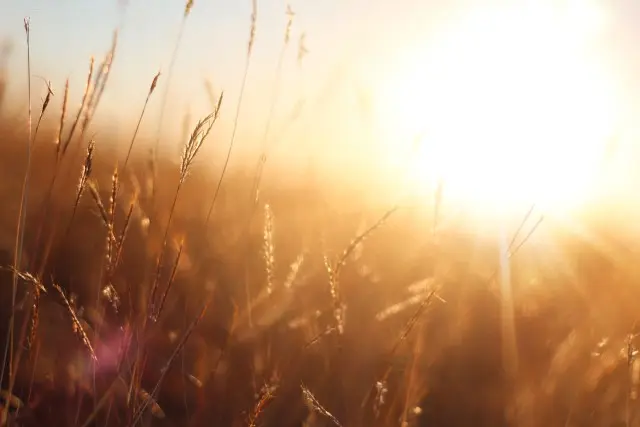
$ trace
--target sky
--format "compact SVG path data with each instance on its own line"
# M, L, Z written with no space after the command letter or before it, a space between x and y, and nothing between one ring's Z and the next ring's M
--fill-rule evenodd
M363 164L376 156L361 156L363 151L386 155L398 141L379 137L390 129L384 122L399 111L407 112L396 104L385 105L378 89L391 81L407 80L402 68L429 64L428 55L420 53L430 51L440 37L469 15L485 9L540 3L568 6L593 3L601 13L601 27L587 46L608 70L623 107L618 114L629 140L640 136L634 118L640 111L640 26L640 2L633 0L446 0L257 0L257 31L240 118L237 142L239 152L255 152L262 139L271 102L276 99L272 136L275 148L285 161L304 163L309 154L331 156L333 168L354 168L354 159ZM225 92L223 112L215 146L218 154L226 152L245 65L252 0L196 0L186 23L173 75L168 81L168 69L186 4L181 0L0 0L0 38L8 38L14 44L9 63L10 93L13 107L24 110L26 54L23 19L30 17L32 74L50 80L60 104L65 78L71 79L70 106L79 104L91 55L98 63L110 47L114 29L119 29L119 40L112 75L95 120L125 141L131 134L154 74L161 70L160 84L152 99L140 134L141 140L153 140L160 128L165 149L179 151L183 117L189 112L191 126L211 109L203 84L207 78L216 90ZM290 44L286 47L279 85L276 71L287 21L287 3L295 11ZM308 53L299 64L297 60L298 40L304 32ZM41 80L33 79L33 98L36 105L45 92ZM168 86L169 94L163 123L158 127L161 99ZM288 124L291 113L300 101L304 102L303 112L293 124ZM423 106L414 100L410 107L419 112ZM546 30L543 25L532 30L543 36ZM566 32L576 31L576 27L566 25ZM409 66L400 65L409 57ZM508 31L499 37L509 38Z
M8 38L14 43L9 65L11 95L24 110L26 54L23 19L29 16L31 24L31 57L33 74L51 81L60 103L65 79L70 78L70 105L77 105L81 97L90 57L95 56L97 64L109 49L114 29L119 28L119 41L111 78L96 119L108 123L112 131L128 135L145 99L150 82L157 71L162 70L160 84L151 102L141 133L142 138L155 136L163 92L169 84L169 100L162 129L173 136L180 133L184 115L189 111L192 124L211 110L203 81L209 79L216 91L224 90L223 124L227 133L236 108L246 56L252 0L196 0L186 23L171 81L167 81L170 58L176 42L185 5L182 0L91 0L0 0L0 37ZM346 92L368 56L369 62L386 61L384 51L392 51L396 39L415 37L424 21L416 11L424 13L440 7L425 8L422 1L406 0L403 5L381 0L258 0L257 32L240 119L238 138L255 141L261 138L275 89L278 58L282 50L287 17L285 13L288 3L295 12L290 42L285 52L273 128L282 128L296 105L301 101L319 111L318 106L332 101L325 96L346 81ZM297 53L302 32L309 54L298 64ZM332 119L319 125L325 132L329 121L338 126L339 109L330 108ZM40 81L34 79L34 102L38 103L44 90ZM338 99L342 86L332 97Z

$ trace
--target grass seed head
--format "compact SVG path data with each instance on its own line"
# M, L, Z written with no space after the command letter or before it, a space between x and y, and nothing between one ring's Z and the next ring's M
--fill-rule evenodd
M65 88L63 97L62 106L56 142L56 155L58 156L60 155L60 151L62 139L62 135L64 128L64 124L67 108L68 103L69 85L69 80L67 77L65 84Z
M161 73L159 70L158 72L154 77L150 86L148 94L149 94L149 96L154 92L157 86L158 80L161 74Z
M292 8L290 4L287 4L286 17L287 15L287 23L285 31L285 35L284 42L286 46L289 43L290 39L291 30L293 23L293 19L295 15L295 13Z
M247 57L251 56L255 40L257 23L257 0L252 0L252 11L250 25L250 33L249 37L247 53Z
M180 175L180 183L183 183L189 173L191 167L196 156L210 132L218 117L217 115L222 101L222 95L217 108L215 111L199 121L185 145L181 156Z
M184 14L184 18L186 18L189 14L194 4L194 1L192 0L188 0L185 6Z
M40 115L42 117L44 114L50 102L51 96L55 95L54 94L51 86L51 82L47 80L46 84L47 88L47 93L43 102Z
M303 33L300 35L298 47L298 53L297 58L299 65L301 65L303 59L308 53L309 52L306 46L306 35L307 34Z
M67 297L62 289L58 284L53 284L54 288L58 291L62 298L65 306L70 314L73 324L73 329L76 334L81 338L81 340L89 352L93 360L97 362L97 357L88 336L85 331L71 302Z
M74 207L74 211L76 210L82 195L89 179L91 175L93 166L93 157L95 145L95 141L90 139L88 146L86 155L77 189L76 196Z
M263 249L263 254L266 266L267 286L267 291L270 295L273 291L273 287L275 279L275 263L273 235L273 213L269 204L265 204L264 211Z

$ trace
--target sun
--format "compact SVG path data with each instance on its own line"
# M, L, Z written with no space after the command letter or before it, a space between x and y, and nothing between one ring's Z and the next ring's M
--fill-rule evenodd
M592 48L601 18L598 10L584 1L557 4L487 8L470 12L425 46L410 48L390 66L378 90L378 107L390 158L401 159L411 186L420 191L431 189L438 182L443 183L448 198L479 210L506 210L526 204L535 203L547 211L569 209L579 205L587 199L599 171L602 153L615 130L618 103L613 78L601 64Z

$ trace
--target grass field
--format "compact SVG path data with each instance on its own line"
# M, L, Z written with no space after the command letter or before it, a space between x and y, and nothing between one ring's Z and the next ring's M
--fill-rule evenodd
M91 67L82 101L68 98L62 82L56 82L55 96L23 111L1 94L13 83L10 75L0 72L0 284L1 426L363 426L639 426L640 359L636 359L640 294L634 221L604 207L571 218L541 215L537 208L483 222L446 204L447 192L418 203L341 183L340 175L262 175L262 166L226 168L229 157L212 167L198 157L206 149L226 100L222 94L211 97L211 113L186 132L181 156L155 155L148 141L137 141L135 124L126 140L116 140L107 128L91 125L103 91L109 91L109 67L117 45ZM155 80L144 91L148 102L160 102ZM252 14L247 59L249 65L256 21Z

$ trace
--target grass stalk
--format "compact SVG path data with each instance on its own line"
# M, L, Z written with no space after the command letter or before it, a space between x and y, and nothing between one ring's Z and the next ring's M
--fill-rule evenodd
M282 69L287 48L289 44L291 30L293 23L293 19L295 15L290 5L287 5L286 15L288 19L286 25L283 45L279 55L276 70L276 77L273 91L271 97L271 101L266 122L261 141L261 153L256 166L256 172L252 188L251 198L253 204L257 203L259 189L265 164L267 160L268 142L272 124L273 118L280 93L280 89L282 77Z
M181 158L180 173L179 181L169 212L169 217L165 229L159 257L156 267L156 272L149 297L149 308L152 319L157 319L160 313L156 308L156 303L155 298L160 281L161 269L163 265L165 253L172 221L180 192L185 181L193 165L194 161L204 142L210 133L219 116L223 98L223 94L221 94L216 110L201 120L197 124L184 148Z
M156 181L156 177L158 160L158 155L160 146L162 131L162 127L164 123L164 117L169 94L172 77L181 43L189 14L194 4L194 0L187 0L175 43L171 56L167 76L167 82L162 96L160 108L160 114L158 120L158 125L156 133L156 139L153 151L153 162L154 166L153 175L154 182ZM156 187L154 183L152 199L155 200L156 192Z
M252 0L252 11L250 25L250 32L245 63L238 101L235 113L232 131L228 149L220 176L217 183L216 188L208 209L204 225L205 230L209 222L229 163L235 141L245 91L250 67L257 26L257 0Z
M125 171L132 151L133 146L139 130L142 121L150 98L154 91L157 85L158 80L160 76L160 72L158 72L153 79L148 92L140 115L137 122L132 139L129 146L125 159L122 170Z
M39 248L44 230L44 227L50 212L54 188L60 175L62 162L66 155L71 139L72 139L83 111L85 109L89 94L92 89L92 78L94 71L94 58L91 57L85 88L80 106L67 136L62 143L62 133L66 110L68 90L68 78L65 90L65 97L63 101L63 107L60 120L60 124L58 136L58 143L56 149L56 156L53 175L45 193L45 198L41 209L43 213L39 223L35 241L35 249ZM43 269L46 262L46 255L43 255L43 259L39 261L40 265L39 270ZM45 248L44 252L47 252Z
M213 296L211 292L210 292L206 299L200 312L191 323L185 332L171 355L161 370L160 378L158 380L152 391L149 395L150 399L145 399L133 415L130 427L135 427L139 422L144 412L150 404L152 402L156 399L163 381L171 366L186 344L191 335L200 322L204 317L212 300Z
M15 379L13 374L14 342L15 306L17 294L17 286L18 276L16 272L21 269L22 258L24 239L24 227L26 215L29 179L29 173L31 165L32 141L31 77L30 44L30 23L29 18L24 18L24 27L26 35L27 53L28 117L27 163L22 189L16 238L14 257L14 271L12 280L11 301L11 311L8 328L8 339L5 345L2 368L0 372L0 384L2 384L4 378L6 362L8 357L9 363L9 381L8 394L12 394ZM7 408L2 408L0 416L5 420Z

